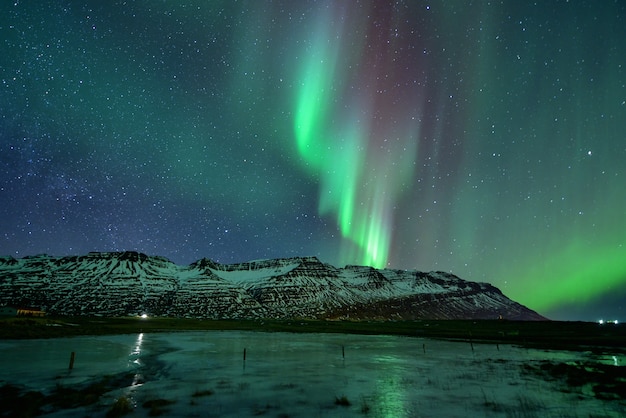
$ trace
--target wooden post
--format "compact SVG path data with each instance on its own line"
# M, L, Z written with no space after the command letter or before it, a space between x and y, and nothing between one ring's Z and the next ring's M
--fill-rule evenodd
M70 360L69 365L69 370L72 370L74 365L75 357L75 352L71 352Z
M423 353L425 354L426 353L425 344L424 342L423 347Z
M345 359L345 346L342 345L342 358Z
M246 359L246 348L244 348L243 353L243 360L245 363Z

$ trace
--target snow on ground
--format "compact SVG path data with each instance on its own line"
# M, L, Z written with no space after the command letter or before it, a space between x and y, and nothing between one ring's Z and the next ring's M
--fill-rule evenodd
M571 362L594 357L590 353L536 350L507 345L467 343L391 336L371 336L328 334L263 333L231 331L211 331L68 338L45 340L5 340L0 342L0 385L10 383L36 390L50 390L57 385L77 385L107 374L130 372L127 384L102 396L97 404L76 409L59 411L49 415L53 417L88 416L104 416L116 399L126 395L135 405L134 416L149 416L151 410L142 406L148 400L165 399L174 402L163 407L165 416L199 416L239 417L252 416L327 417L460 417L475 416L498 417L522 416L554 417L625 416L626 407L622 401L601 401L573 389L567 393L561 382L545 380L524 372L522 366L544 360ZM596 360L622 367L624 358L605 354ZM74 370L68 371L70 351L76 351Z
M269 277L282 275L286 274L300 265L300 263L287 264L287 265L245 270L235 270L231 271L216 269L210 269L214 274L223 279L235 283L246 283L264 279Z

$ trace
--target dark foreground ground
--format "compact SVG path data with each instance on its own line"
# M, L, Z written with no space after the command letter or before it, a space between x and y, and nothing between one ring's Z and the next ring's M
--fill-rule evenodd
M626 347L626 324L602 324L586 322L532 321L481 320L433 320L369 322L292 320L288 321L270 320L210 320L167 318L138 318L134 317L112 318L77 317L59 317L35 318L14 317L0 319L0 339L21 339L65 337L81 335L95 335L149 332L159 332L213 330L247 330L269 332L308 332L398 335L483 342L508 343L557 349L574 349L586 346L591 347Z

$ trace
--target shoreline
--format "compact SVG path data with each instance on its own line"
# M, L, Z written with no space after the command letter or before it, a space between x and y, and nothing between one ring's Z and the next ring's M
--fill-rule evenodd
M455 340L480 343L504 343L555 349L591 349L605 347L626 347L626 326L622 324L601 324L588 322L540 321L476 320L435 320L389 321L333 321L294 319L290 320L261 319L249 320L223 320L156 317L145 318L137 317L8 317L0 318L0 340L19 339L60 338L77 336L122 334L149 332L207 331L226 330L273 332L363 334L376 335L392 335Z

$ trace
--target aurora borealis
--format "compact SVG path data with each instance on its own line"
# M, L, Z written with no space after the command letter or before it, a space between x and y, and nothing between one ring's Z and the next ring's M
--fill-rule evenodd
M0 4L0 254L20 257L41 253L64 255L100 251L137 250L187 264L205 256L224 263L256 259L314 255L333 265L362 264L388 268L449 271L464 279L492 283L510 297L551 318L596 320L601 316L623 319L626 299L626 5L621 1L230 1L68 1L29 3L17 0Z
M393 17L388 7L360 8L352 13L347 3L336 2L321 10L314 20L311 42L303 50L305 57L295 78L300 82L296 85L297 95L294 118L296 144L303 163L319 182L319 213L333 215L343 238L353 245L352 251L342 252L340 257L346 261L356 260L361 264L379 268L387 266L393 226L394 206L402 192L410 186L419 136L419 124L416 120L416 109L422 96L415 75L404 69L407 74L389 78L387 71L395 71L394 62L401 46L390 44L388 36L380 37L380 33L391 34ZM366 11L376 16L380 28L370 28ZM401 104L417 102L407 109L402 109ZM407 92L411 98L400 100Z

